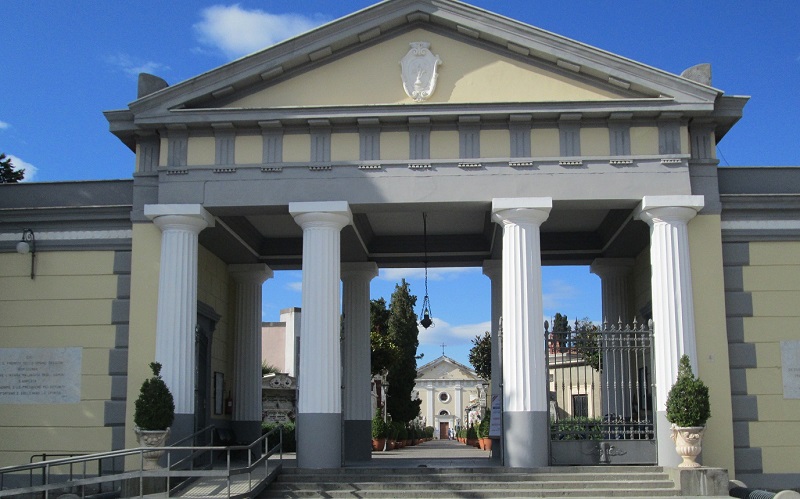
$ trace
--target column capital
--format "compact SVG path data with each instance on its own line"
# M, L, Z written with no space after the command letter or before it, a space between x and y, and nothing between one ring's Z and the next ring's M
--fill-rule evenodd
M482 273L485 275L491 280L502 277L502 260L484 260L482 268Z
M635 262L634 258L597 258L590 264L590 272L597 275L602 278L611 277L623 277L628 274L633 267Z
M163 231L172 229L183 230L188 230L197 233L208 227L213 227L215 224L214 217L199 204L156 204L154 205L145 205L144 210L144 214L148 218Z
M304 229L318 227L324 227L341 229L353 223L352 213L346 201L328 201L324 202L293 202L289 203L289 211L297 223Z
M260 284L273 277L273 271L265 264L232 264L228 266L229 275L238 283L245 283Z
M548 197L543 197L539 198L494 198L492 201L492 216L494 220L499 223L533 223L538 226L548 219L552 206L552 198Z
M700 195L671 195L669 196L645 196L636 211L637 217L652 226L655 222L660 221L671 223L686 223L697 215L704 205L704 197Z
M378 275L378 267L376 263L372 262L346 262L341 264L341 280L364 278L370 280Z

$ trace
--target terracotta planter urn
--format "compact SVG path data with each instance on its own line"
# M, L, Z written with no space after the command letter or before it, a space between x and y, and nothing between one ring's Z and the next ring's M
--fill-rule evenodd
M386 438L379 438L377 439L372 439L372 450L375 451L383 451L386 443Z
M692 468L702 466L696 460L697 456L701 453L702 445L702 438L705 430L705 426L691 427L678 427L673 424L671 427L671 437L676 447L676 451L684 460L677 466L681 468Z

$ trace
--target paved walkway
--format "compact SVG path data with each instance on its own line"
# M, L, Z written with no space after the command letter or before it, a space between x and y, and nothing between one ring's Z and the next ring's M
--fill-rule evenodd
M465 445L455 440L432 440L421 444L390 451L372 451L372 459L367 462L348 463L345 467L355 467L403 468L414 467L447 468L469 468L499 466L500 464L491 459L491 452L481 450L475 447ZM287 452L284 456L284 467L296 467L296 454Z

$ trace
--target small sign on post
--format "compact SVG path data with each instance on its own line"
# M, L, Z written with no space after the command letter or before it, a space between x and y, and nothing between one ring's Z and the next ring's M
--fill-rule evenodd
M502 432L502 403L500 395L492 395L491 400L491 411L489 435L491 437L501 438Z

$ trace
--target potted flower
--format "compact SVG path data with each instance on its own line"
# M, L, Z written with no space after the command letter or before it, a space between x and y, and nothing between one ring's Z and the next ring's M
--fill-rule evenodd
M710 416L710 404L708 387L693 374L688 355L683 355L680 360L677 380L669 391L666 403L666 418L671 423L672 439L675 443L677 453L684 459L678 467L700 467L695 458L701 453L702 438L706 422Z
M139 396L135 402L134 421L138 444L147 447L163 447L170 432L170 427L174 421L175 411L174 398L160 375L161 363L153 362L149 364L153 373L152 377L144 381L141 387ZM159 467L157 462L164 451L144 452L144 469L155 469Z

